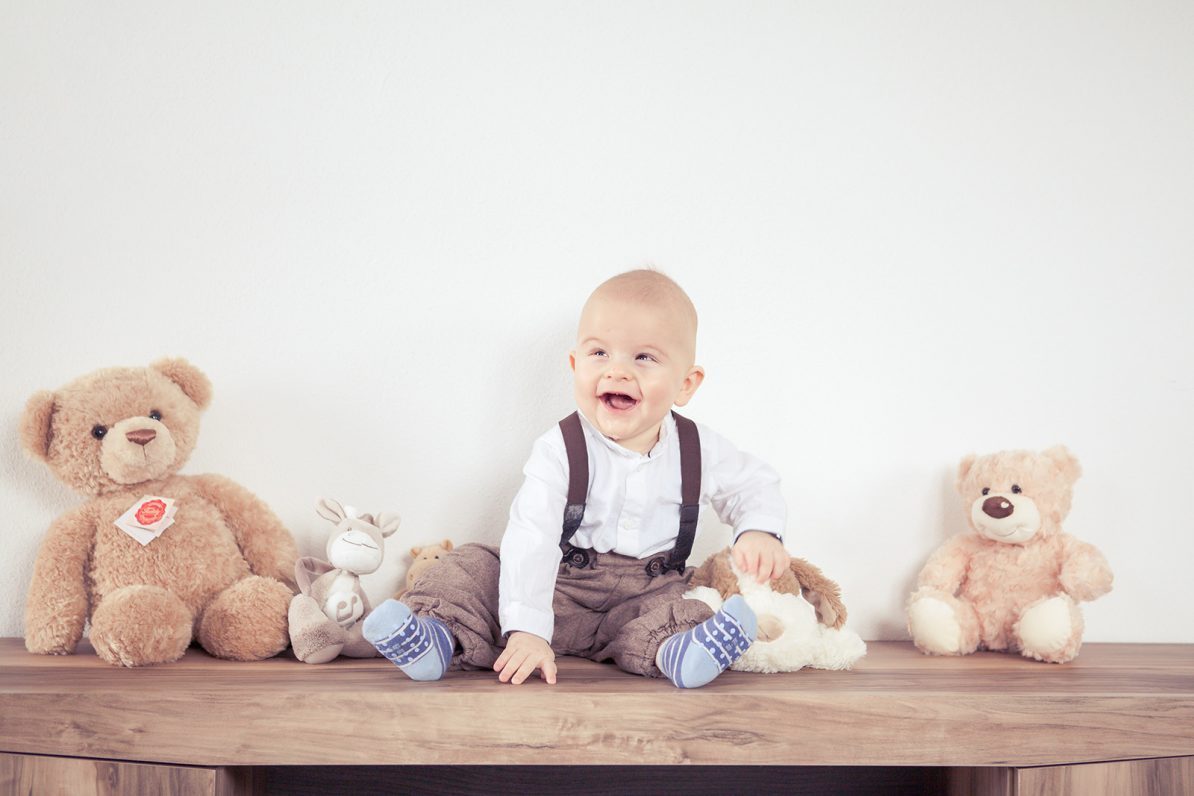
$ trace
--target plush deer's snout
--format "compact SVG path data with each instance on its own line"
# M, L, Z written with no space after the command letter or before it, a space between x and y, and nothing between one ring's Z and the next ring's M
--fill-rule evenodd
M1001 519L1011 515L1014 511L1014 507L1010 501L1003 497L990 497L983 502L982 507L982 511L989 516L995 519Z
M139 429L126 433L126 438L133 443L144 446L156 438L156 431L149 429Z

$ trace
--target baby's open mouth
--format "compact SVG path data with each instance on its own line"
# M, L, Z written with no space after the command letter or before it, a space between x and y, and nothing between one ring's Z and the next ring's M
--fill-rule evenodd
M619 411L631 409L639 402L630 396L625 394L612 392L601 395L600 399L608 408Z

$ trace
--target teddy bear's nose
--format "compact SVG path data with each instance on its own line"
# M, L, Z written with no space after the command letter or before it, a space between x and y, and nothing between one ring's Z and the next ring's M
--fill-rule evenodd
M985 514L995 519L1001 519L1011 515L1014 511L1014 507L1010 501L1002 497L990 497L983 502L982 509Z
M126 433L126 438L133 443L144 446L156 438L156 431L149 429L139 429Z

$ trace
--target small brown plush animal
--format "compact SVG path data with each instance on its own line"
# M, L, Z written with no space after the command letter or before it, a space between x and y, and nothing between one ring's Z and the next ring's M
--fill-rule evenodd
M406 574L405 587L395 593L394 598L399 599L412 588L417 580L426 570L430 568L449 552L454 549L454 544L448 539L444 539L441 543L411 548L411 554L414 559Z
M36 559L26 605L26 648L36 654L72 654L89 619L91 642L99 656L114 665L138 666L178 660L194 638L215 657L253 661L275 655L287 646L287 610L292 594L296 547L288 531L263 502L238 484L220 475L177 475L197 442L200 414L212 398L211 384L201 371L182 359L163 359L146 368L112 368L95 371L53 392L39 392L29 399L21 423L22 446L33 456L45 462L60 480L91 497L87 502L59 516L50 526Z

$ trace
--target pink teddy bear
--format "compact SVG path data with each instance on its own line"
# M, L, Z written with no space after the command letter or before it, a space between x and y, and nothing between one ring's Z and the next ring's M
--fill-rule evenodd
M922 569L908 605L908 627L916 647L930 655L966 655L978 649L1019 651L1024 656L1047 662L1065 663L1078 655L1084 624L1077 602L1096 598L1110 591L1113 575L1103 555L1093 546L1062 532L1061 524L1071 508L1072 487L1082 472L1077 459L1062 445L1041 452L1006 451L980 457L968 456L958 465L957 488L968 509L973 533L956 534L935 551Z

